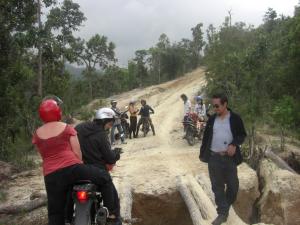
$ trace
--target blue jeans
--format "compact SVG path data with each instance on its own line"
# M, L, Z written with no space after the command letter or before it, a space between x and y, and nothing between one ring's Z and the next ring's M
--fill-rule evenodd
M115 141L115 129L117 128L121 138L121 141L124 142L125 140L125 138L123 130L121 124L114 124L111 129L111 143L114 143Z
M237 174L237 167L232 157L226 156L215 155L211 155L209 160L208 165L209 174L213 191L215 195L215 200L217 207L217 213L219 214L228 215L229 209L236 199L239 187L239 182Z

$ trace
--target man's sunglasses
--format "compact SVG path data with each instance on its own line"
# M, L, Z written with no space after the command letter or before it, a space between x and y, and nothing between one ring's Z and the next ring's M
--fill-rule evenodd
M214 107L213 108L219 109L218 108L221 106L217 104L216 104L212 106Z

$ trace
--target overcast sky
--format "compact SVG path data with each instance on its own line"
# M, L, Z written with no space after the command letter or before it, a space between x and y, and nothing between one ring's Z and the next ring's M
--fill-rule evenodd
M226 15L228 15L228 10L232 10L232 18L233 22L242 21L256 26L262 23L262 19L265 12L270 7L276 10L278 14L293 15L294 7L300 0L250 0L246 1L242 0L73 0L79 4L87 19L77 36L87 39L97 33L107 36L109 40L116 44L116 53L120 66L126 66L129 59L133 58L135 51L139 49L147 49L155 44L162 33L166 33L172 42L179 41L183 38L191 38L191 33L190 29L200 22L202 22L206 28L209 24L213 24L217 27L222 24Z

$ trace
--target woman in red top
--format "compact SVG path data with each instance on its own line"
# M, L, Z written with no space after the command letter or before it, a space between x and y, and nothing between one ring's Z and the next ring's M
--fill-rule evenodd
M84 165L82 162L81 152L76 130L72 127L60 121L61 120L62 112L58 102L59 99L48 99L41 102L39 109L39 114L44 123L42 126L37 129L33 136L32 142L35 144L43 160L43 169L44 179L48 200L48 215L49 225L65 225L64 212L68 191L77 180L90 180L98 186L104 185L112 181L107 173L103 172L97 168L90 165Z

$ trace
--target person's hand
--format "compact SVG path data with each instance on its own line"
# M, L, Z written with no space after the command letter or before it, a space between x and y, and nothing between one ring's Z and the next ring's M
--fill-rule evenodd
M112 170L115 165L116 164L106 164L106 167L107 171L112 171Z
M120 154L123 153L122 148L115 148L112 150L115 154L117 162L120 158Z
M227 150L227 154L232 157L235 153L236 151L236 146L231 144L232 145L229 145Z
M117 147L112 150L117 154L118 152L118 154L122 154L123 152L122 148L119 148Z

